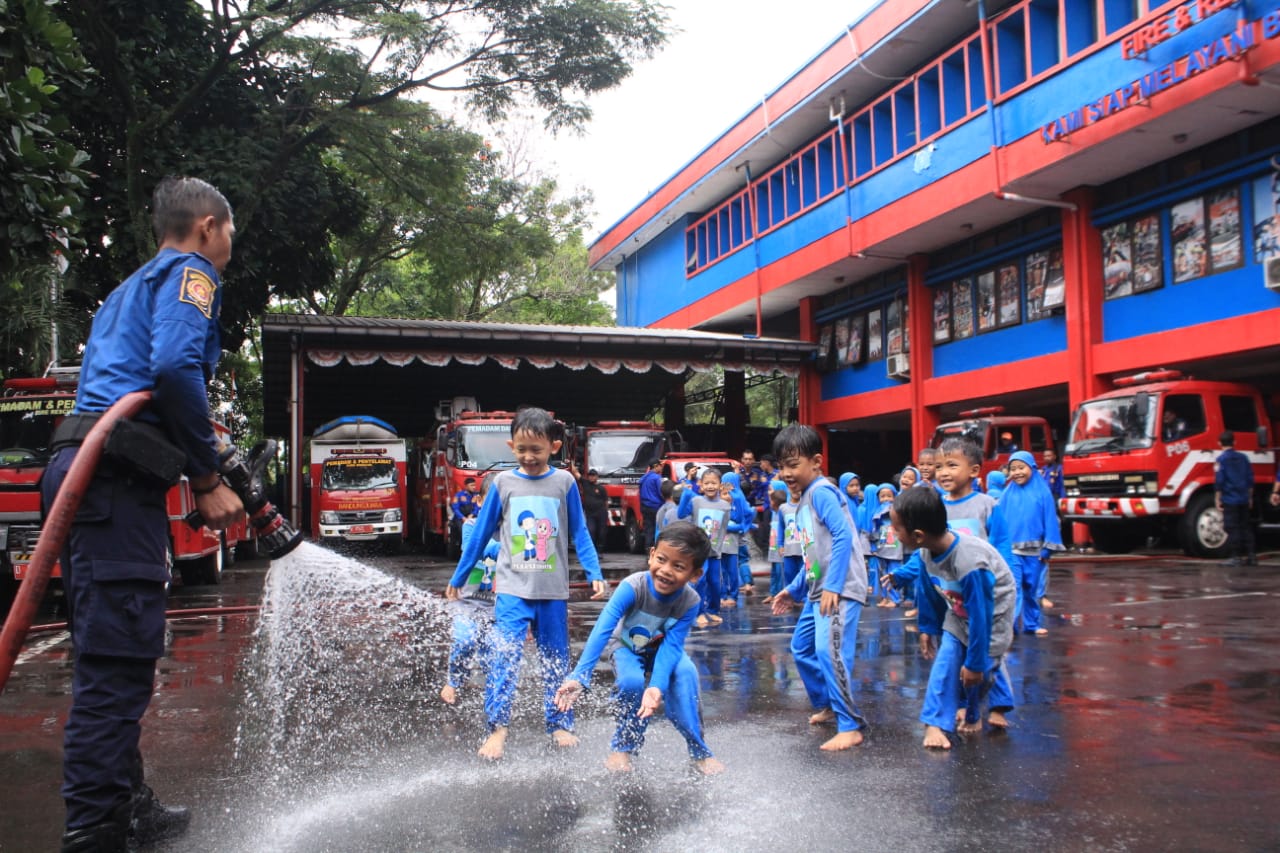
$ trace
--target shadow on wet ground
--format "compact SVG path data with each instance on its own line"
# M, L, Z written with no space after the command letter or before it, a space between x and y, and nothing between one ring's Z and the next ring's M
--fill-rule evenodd
M190 837L163 849L237 851L893 849L919 851L998 849L1238 851L1280 849L1280 667L1275 658L1280 559L1249 569L1180 558L1054 560L1048 637L1019 637L1008 661L1018 703L1009 733L985 732L960 741L950 753L925 751L917 721L929 665L916 654L916 634L899 609L864 608L855 673L860 710L872 725L865 745L838 755L817 750L830 731L806 724L810 709L787 648L794 617L773 618L755 596L727 614L724 626L694 634L687 649L701 672L706 739L729 771L711 780L691 774L681 738L665 720L655 719L634 774L610 777L602 766L612 731L605 674L578 710L579 749L555 752L542 730L540 685L528 658L507 758L495 766L473 756L484 732L478 681L453 709L437 701L447 640L434 619L405 619L421 609L421 588L440 589L448 568L413 555L368 560L398 580L366 596L377 604L339 613L315 606L326 629L310 650L268 665L254 613L175 620L143 736L150 780L165 799L196 808ZM56 631L31 638L0 705L0 850L55 850L63 812L58 794L61 729L69 699L68 644ZM214 598L241 604L257 600L264 570L241 566L222 590L182 593L178 603L207 607ZM571 606L575 654L602 606L579 598ZM640 567L639 558L610 554L608 576L615 580ZM272 675L287 674L275 693L262 685ZM334 583L338 597L361 598Z

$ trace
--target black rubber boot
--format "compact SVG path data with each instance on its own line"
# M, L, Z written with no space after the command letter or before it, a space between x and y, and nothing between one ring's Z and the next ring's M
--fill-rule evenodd
M130 823L131 803L126 803L115 810L110 820L90 826L67 830L62 836L61 845L61 853L133 853L137 849L130 840Z
M140 845L147 845L179 836L187 830L191 817L189 808L183 807L170 807L162 804L149 786L144 784L135 792L132 802L132 818L130 826L130 836Z

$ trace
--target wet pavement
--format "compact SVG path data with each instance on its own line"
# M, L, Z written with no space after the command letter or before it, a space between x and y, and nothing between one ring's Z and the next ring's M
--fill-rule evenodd
M272 571L273 616L256 636L258 613L175 618L143 735L149 780L164 799L196 807L191 834L161 850L273 851L894 849L916 851L986 849L1262 851L1280 849L1280 665L1276 656L1280 554L1249 569L1167 555L1123 559L1081 556L1053 561L1048 637L1019 637L1008 661L1019 705L1010 732L973 735L947 754L923 750L918 717L928 668L915 652L916 635L897 609L864 609L855 672L860 710L872 725L865 745L838 755L817 750L831 731L806 724L810 710L787 649L793 618L773 618L755 595L717 629L695 633L687 649L701 671L706 738L729 770L712 780L690 774L683 742L666 720L655 719L633 775L611 777L602 767L613 726L606 710L607 675L579 707L579 749L554 752L542 730L539 686L528 663L506 759L494 766L473 756L484 732L478 683L451 709L436 700L448 638L435 603L418 590L443 588L448 566L412 552L401 556L364 555L320 567L292 586ZM66 634L56 630L33 635L0 701L0 851L54 851L61 828L60 739L70 693ZM240 564L220 587L174 591L172 607L244 606L259 602L267 573L263 564ZM570 608L575 655L601 606L579 590ZM641 558L609 553L606 574L615 580L641 567Z

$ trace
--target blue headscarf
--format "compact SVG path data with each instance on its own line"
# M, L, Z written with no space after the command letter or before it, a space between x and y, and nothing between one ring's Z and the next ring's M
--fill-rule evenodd
M867 484L863 490L864 499L855 520L860 530L869 533L872 528L873 516L879 505L878 498L880 484Z
M733 507L731 518L744 526L750 523L753 517L754 511L742 492L739 475L733 471L723 475L721 483L730 485L732 489L731 502Z
M851 515L854 519L856 525L856 521L863 499L855 499L848 494L847 488L850 482L855 479L861 480L856 473L846 472L840 475L838 484L840 493L848 502Z
M1031 474L1027 482L1021 486L1012 481L1006 486L1000 501L1000 511L1003 516L1011 546L1014 550L1047 552L1062 549L1060 526L1055 500L1048 485L1038 471L1032 454L1026 451L1017 451L1011 455L1010 462L1021 462L1030 468Z
M901 488L900 482L901 480L901 474L907 471L912 471L915 477L915 481L912 485L919 485L922 481L919 469L911 465L906 465L899 474L899 488Z
M882 516L886 516L892 507L893 501L893 497L885 501L880 501L879 497L879 493L886 489L890 490L895 498L899 492L898 488L894 486L890 481L877 486L876 497L876 505L870 517L872 529Z
M986 483L986 492L993 500L1000 501L1003 495L1006 479L1005 474L999 470L994 470L987 474Z

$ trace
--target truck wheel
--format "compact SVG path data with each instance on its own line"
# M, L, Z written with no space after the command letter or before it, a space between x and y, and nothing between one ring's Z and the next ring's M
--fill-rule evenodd
M1222 513L1215 505L1213 495L1208 492L1202 492L1191 499L1183 516L1179 521L1179 539L1185 553L1191 556L1206 558L1219 558L1227 556L1228 544Z
M13 571L7 560L0 559L0 619L7 617L19 589L20 582L13 577Z
M1101 551L1113 554L1123 554L1128 553L1145 544L1147 539L1147 530L1142 524L1093 522L1088 525L1090 537L1095 547Z
M627 550L633 554L641 554L645 552L645 540L644 531L641 529L637 520L634 516L629 516L627 521L626 530L626 542Z
M178 565L184 586L213 585L219 584L222 578L223 564L221 547L212 554L193 560L179 561Z

